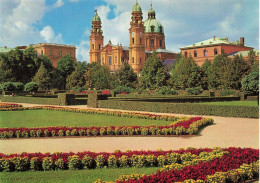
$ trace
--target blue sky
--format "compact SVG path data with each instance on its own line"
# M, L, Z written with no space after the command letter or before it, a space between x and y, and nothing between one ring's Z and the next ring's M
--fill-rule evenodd
M94 10L97 9L102 21L104 36L104 45L110 38L113 44L121 43L128 47L129 35L128 30L131 17L131 11L136 0L0 0L0 47L6 46L11 47L23 45L35 44L43 42L52 43L77 45L77 59L80 61L89 61L89 38L91 27L91 21L94 14ZM163 25L165 29L166 43L166 48L175 52L180 52L179 48L208 39L214 36L221 37L227 37L232 41L239 40L240 37L245 37L245 44L259 50L259 0L152 0L153 6L156 12L156 17ZM147 12L150 7L151 0L137 0L142 7L144 20L147 20Z

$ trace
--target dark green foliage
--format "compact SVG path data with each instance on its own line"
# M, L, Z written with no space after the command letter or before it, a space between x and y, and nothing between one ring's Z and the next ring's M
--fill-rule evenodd
M207 89L208 89L209 80L208 77L210 74L211 61L207 59L206 60L203 64L201 68L202 74L202 79L201 77L202 83L202 89L206 90Z
M60 93L58 95L58 103L60 106L64 106L73 104L74 98L75 100L75 96L74 94Z
M159 90L158 93L162 95L176 95L177 94L176 90L174 90L170 87L166 86L162 86Z
M113 100L102 100L104 101L99 101L99 107L102 108L121 109L123 110L142 111L158 112L169 113L190 114L203 115L209 115L233 117L241 117L258 118L259 116L258 107L244 106L236 106L214 105L207 105L187 103L170 103L162 102L158 103L154 102L127 101Z
M30 82L26 84L24 88L25 91L34 92L36 92L38 90L39 86L36 82Z
M97 108L98 106L98 99L97 92L95 92L93 93L88 95L88 99L87 106L93 108Z
M222 91L220 91L220 96L234 96L236 92L237 91L233 90L226 89Z
M202 91L200 87L196 87L192 88L187 88L186 91L188 95L198 95L202 93Z
M123 86L119 86L115 88L114 91L116 94L121 94L123 92L130 93L134 90L130 87Z
M73 88L74 87L83 87L85 84L86 83L84 75L85 71L85 69L80 67L81 66L77 66L75 70L76 71L73 71L71 75L69 75L66 79L66 88L69 89Z
M68 75L69 76L74 70L74 60L68 55L66 55L59 60L57 68L63 77L66 79Z
M124 62L124 63L120 70L116 72L116 84L119 86L123 86L130 87L132 88L136 86L137 82L137 77L136 72L135 74L131 66L126 62Z
M59 105L57 98L51 98L35 97L30 97L14 96L6 96L2 98L1 99L2 102L6 102L23 103L38 104L55 105Z
M33 80L35 82L39 85L39 89L42 90L46 90L50 89L51 82L51 78L49 73L47 69L45 67L43 63L44 62L42 62L40 67L38 71L34 77Z
M14 91L15 87L14 88L14 83L12 82L5 82L1 84L0 89L4 91L10 91L8 92Z
M15 82L13 83L14 87L14 91L19 92L19 91L23 91L24 89L24 84L20 82Z
M199 66L195 63L194 59L190 56L189 58L182 57L178 62L175 67L172 73L172 77L175 88L182 89L190 88L193 87L202 86L202 72Z
M166 84L166 82L169 78L169 77L167 69L166 67L165 69L161 61L158 57L156 51L154 51L150 57L146 60L141 71L141 75L139 79L141 87L152 89L158 88Z
M253 72L251 73L245 77L243 78L242 83L242 89L245 93L247 95L259 95L259 72Z

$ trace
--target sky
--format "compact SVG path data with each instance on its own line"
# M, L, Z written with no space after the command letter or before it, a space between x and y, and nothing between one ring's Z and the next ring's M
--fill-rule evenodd
M129 32L131 17L131 12L136 0L0 0L0 47L6 46L10 48L26 45L42 43L52 43L74 45L77 47L76 54L77 60L89 62L89 39L91 27L91 21L94 15L94 11L96 8L101 19L105 46L110 39L114 45L120 43L124 46L129 46ZM235 41L240 39L240 37L245 37L245 45L259 50L259 0L138 0L143 12L143 21L147 20L147 15L151 2L156 14L156 19L160 21L164 27L165 33L166 48L176 53L181 52L179 48L217 36L218 37L228 37L230 41Z

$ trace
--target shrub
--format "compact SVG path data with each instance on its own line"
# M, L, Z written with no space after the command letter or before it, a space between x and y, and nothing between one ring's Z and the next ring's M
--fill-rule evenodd
M15 88L13 83L11 82L4 82L3 84L2 82L0 89L4 91L11 91L9 92L14 91Z
M115 155L110 155L108 158L108 167L111 168L117 168L117 160Z
M0 160L0 170L4 172L9 172L13 170L13 165L10 160L10 159L3 158L1 159Z
M142 127L141 130L141 135L145 136L148 135L148 128L144 127Z
M79 136L85 136L85 130L81 129L79 131Z
M231 90L225 89L227 90L224 90L220 92L220 96L231 96L235 95L236 91L235 93L235 90Z
M15 172L16 171L25 171L29 169L29 161L28 157L13 157L15 158L11 158L13 159L11 160L14 165Z
M157 158L158 166L160 167L164 167L162 166L166 165L166 160L165 156L161 155L160 154Z
M167 86L163 86L159 89L158 93L162 95L175 95L178 93L176 91L171 89L171 88Z
M126 93L130 93L134 90L132 88L124 86L119 86L115 88L114 91L116 94Z
M36 131L34 130L30 130L30 137L36 137Z
M59 130L58 133L59 138L60 137L64 136L64 134L63 130Z
M101 136L106 135L106 131L105 128L101 128L99 133L100 133Z
M157 158L153 155L148 155L147 154L146 159L147 164L145 164L149 167L154 167L157 163Z
M97 136L99 132L98 131L97 129L93 129L92 131L91 129L91 132L93 136Z
M51 157L44 157L42 161L42 167L44 171L48 171L53 170L53 161Z
M127 156L124 155L120 157L118 161L119 162L119 166L122 167L126 168L127 167L129 166L129 161Z
M115 134L113 129L110 127L108 127L107 130L107 135L114 135Z
M64 170L65 168L65 163L63 159L61 158L57 159L54 163L55 167L55 169L60 170Z
M245 93L247 95L259 95L259 72L253 72L243 78L241 83L242 85L242 89Z
M76 170L81 168L81 164L80 157L77 155L72 155L74 156L69 156L68 161L68 166L70 170Z
M202 93L201 88L199 87L196 87L192 88L187 88L186 91L188 95L198 95Z
M25 91L34 92L36 92L38 90L39 86L36 82L31 82L27 83L24 87Z
M20 82L15 82L13 83L14 89L16 92L23 91L24 89L24 84Z
M33 171L37 171L41 170L41 163L38 157L32 157L30 161L30 169Z
M103 155L99 155L97 156L95 162L96 160L96 167L99 168L103 168L105 165L105 160Z
M84 169L89 169L93 168L94 164L94 161L92 157L88 155L85 155L82 160L82 164Z

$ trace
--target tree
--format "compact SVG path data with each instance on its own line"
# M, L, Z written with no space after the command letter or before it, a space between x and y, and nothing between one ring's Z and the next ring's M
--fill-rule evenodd
M116 84L119 86L124 86L133 88L136 84L137 80L137 76L134 72L131 66L126 62L124 62L124 63L120 70L116 72Z
M169 77L168 73L165 72L166 70L163 65L160 59L158 58L157 53L155 50L148 58L145 62L141 71L141 75L139 79L140 83L140 85L144 87L145 88L154 89L163 86L166 82Z
M254 50L250 50L248 54L248 61L250 65L250 72L255 72L255 71L259 72L259 62L256 58L256 52Z
M209 71L208 80L209 84L209 88L216 89L228 89L228 88L230 84L230 66L231 60L223 51L221 54L216 56L214 59Z
M2 89L0 90L6 91L10 91L10 92L15 90L15 88L13 82L5 82L3 83L2 83L0 88Z
M46 90L50 88L51 82L51 78L49 73L45 67L44 66L43 62L42 62L40 67L38 71L34 77L33 80L35 82L39 85L39 89L44 90Z
M202 74L202 88L204 89L208 89L208 84L209 86L208 81L209 83L208 79L208 78L210 74L211 62L210 60L206 59L201 68Z
M248 64L246 63L241 54L239 57L237 54L231 62L230 64L229 75L231 75L227 78L231 79L227 82L229 82L229 87L233 89L240 90L241 88L241 84L242 78L249 74L248 73L249 69L250 69Z
M25 90L24 89L24 84L20 82L15 82L13 83L14 89L16 92L21 91Z
M80 87L84 86L86 82L85 79L84 75L85 71L84 68L79 67L81 66L77 66L75 70L76 71L71 72L73 73L67 77L66 82L66 88L69 89L73 88L74 87Z
M249 75L245 76L242 80L242 90L246 93L244 94L251 95L259 95L259 72L251 72Z
M24 88L25 90L26 91L30 91L28 92L33 93L37 91L39 87L40 86L36 83L34 82L30 82L26 84Z
M202 81L201 83L202 76L202 72L199 66L196 64L194 59L191 56L187 58L182 57L181 59L174 69L172 73L173 73L172 76L174 82L174 86L177 88L182 89L191 88L199 86L202 86Z
M74 61L71 56L67 55L66 55L60 59L58 63L57 69L60 73L62 77L63 75L63 84L64 82L63 88L65 88L66 80L66 79L74 70Z

